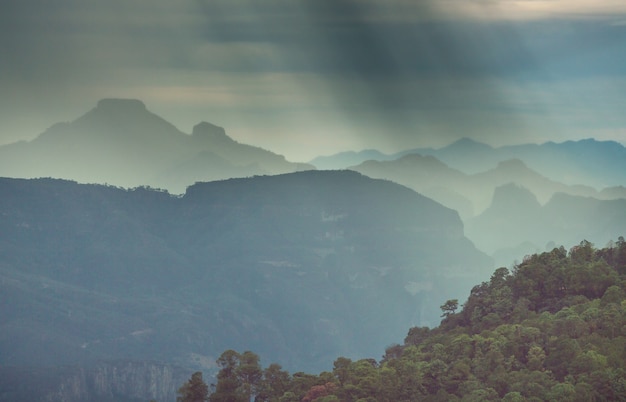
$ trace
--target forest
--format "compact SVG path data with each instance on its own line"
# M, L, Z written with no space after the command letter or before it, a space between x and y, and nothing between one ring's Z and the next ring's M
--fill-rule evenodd
M530 255L510 270L504 267L496 269L489 280L474 287L465 303L459 306L458 300L447 300L441 305L442 320L438 328L411 327L403 343L389 346L380 360L370 359L353 360L340 356L333 362L333 369L316 375L299 372L291 374L275 363L263 369L258 355L251 351L226 350L217 361L219 372L209 386L203 379L198 371L178 390L179 402L199 401L316 402L347 401L364 402L441 401L626 401L626 241L621 237L600 250L586 240L567 251L563 246L540 254Z

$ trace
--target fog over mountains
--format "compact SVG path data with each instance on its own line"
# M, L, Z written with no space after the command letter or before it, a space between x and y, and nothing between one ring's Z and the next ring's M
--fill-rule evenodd
M495 243L488 243L488 235L474 229L486 225L489 216L496 216L488 209L507 210L504 215L519 216L520 212L512 202L507 204L494 198L499 187L513 184L529 191L540 205L547 205L558 193L607 201L625 198L626 147L616 142L588 140L495 147L466 138L439 149L419 148L388 155L375 150L348 152L315 158L309 164L288 162L284 157L260 148L240 143L227 136L224 129L207 122L197 124L190 135L184 133L162 118L148 111L142 101L131 99L103 99L90 111L72 122L55 124L34 140L0 146L0 176L21 178L48 177L69 179L84 183L102 183L129 188L144 186L165 189L174 194L181 194L194 182L283 173L313 169L351 169L374 178L388 179L406 186L458 212L466 227L469 238L491 255L502 255L495 262L506 265L528 253L545 249L544 239L526 237L521 240L519 230L497 224L501 230ZM555 234L548 242L562 243L557 234L568 230L558 220L542 219L538 210L528 210L525 219L553 225L543 233ZM582 225L573 225L581 230L568 237L602 243L613 236L613 230L598 228L586 231Z
M476 281L486 280L493 268L492 261L463 236L463 227L457 213L396 183L372 179L350 171L308 172L195 184L181 197L146 189L129 190L50 179L0 179L0 229L4 235L0 245L0 291L8 302L0 305L0 366L94 365L103 360L161 361L192 369L213 370L214 361L225 348L257 350L265 361L276 361L293 370L329 370L335 356L368 357L403 337L411 325L437 325L441 299L462 297Z
M590 140L494 148L465 138L441 149L423 148L390 155L373 150L316 158L308 164L288 162L283 156L232 140L221 127L202 121L189 136L147 109L139 99L104 99L93 109L72 122L55 124L33 141L0 146L0 292L5 302L0 307L0 368L16 367L34 378L46 378L45 385L28 399L52 400L67 392L67 400L130 400L172 397L174 384L191 370L215 370L214 360L224 349L255 350L266 362L277 361L291 370L327 370L336 356L369 357L403 338L408 327L438 325L441 304L448 299L464 300L472 286L487 279L495 266L509 266L531 253L562 245L570 247L584 239L602 245L621 236L626 225L626 148L619 143ZM139 395L125 386L131 377L141 384ZM155 391L155 382L171 384ZM61 372L53 367L67 365Z
M10 177L48 177L65 178L87 183L104 183L125 187L149 186L166 189L174 193L183 193L187 187L195 182L265 174L276 174L311 169L311 165L290 163L284 157L263 149L239 143L227 136L224 129L206 122L196 124L191 135L183 133L162 118L148 111L142 101L130 99L102 99L92 110L70 123L57 123L30 142L20 142L0 147L0 175Z
M54 177L74 180L85 183L104 183L129 188L144 186L165 189L174 194L181 194L194 182L283 173L313 169L351 169L374 178L388 179L404 185L458 212L466 227L469 238L491 255L501 255L495 262L505 265L522 258L526 253L544 250L544 238L520 238L520 231L497 225L502 230L496 243L487 242L489 236L473 228L484 226L493 213L488 210L495 201L496 188L513 183L526 189L544 206L558 193L604 200L626 199L624 171L626 171L626 148L618 142L589 140L494 147L466 138L439 149L419 148L388 155L375 150L348 152L315 158L309 164L288 162L284 157L260 148L240 143L227 136L224 129L207 122L197 124L190 135L184 133L162 118L148 111L142 101L131 99L103 99L90 111L72 122L55 124L34 140L0 146L0 175L8 177ZM612 230L597 228L589 231L571 232L573 239L585 238L601 243L612 237ZM534 212L527 219L557 226L543 232L557 235L567 230L555 220L544 220ZM520 215L513 203L505 214ZM559 244L562 240L557 237L548 239ZM507 207L498 201L500 211Z

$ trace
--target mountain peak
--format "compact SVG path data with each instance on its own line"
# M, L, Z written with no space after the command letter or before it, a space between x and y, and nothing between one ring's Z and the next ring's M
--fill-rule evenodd
M203 140L226 142L235 142L225 133L225 129L219 126L203 121L193 127L192 136L195 138Z
M474 149L486 150L490 150L493 148L485 143L479 142L467 137L464 137L447 146L447 148Z
M204 121L195 125L191 134L195 137L217 139L222 138L229 138L226 134L226 130L222 127Z
M535 210L541 207L541 206L536 197L531 191L524 187L513 183L509 183L495 188L491 208L492 210L508 211L513 206L518 212L527 211L533 209Z
M142 112L146 111L146 106L142 101L135 99L106 98L98 101L97 105L96 110L108 112L118 112L122 111L126 112L133 111L137 111Z

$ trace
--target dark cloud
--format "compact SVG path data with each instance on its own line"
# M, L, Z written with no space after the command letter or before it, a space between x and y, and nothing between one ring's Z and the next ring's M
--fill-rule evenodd
M277 131L290 132L297 137L299 120L311 125L305 131L352 133L355 146L395 148L445 142L470 134L484 141L514 142L546 135L566 137L569 130L602 130L626 127L625 119L615 115L613 106L624 101L621 78L626 72L626 28L619 16L598 18L545 18L531 19L495 18L492 11L507 8L509 2L377 0L183 0L174 2L162 0L113 0L104 2L26 0L2 2L0 12L0 84L4 92L0 100L0 143L19 136L12 133L36 110L44 110L33 121L55 122L78 114L102 96L137 96L175 122L182 121L189 127L196 123L188 118L209 119L212 114L245 133L244 121L259 126L258 145L277 144ZM582 108L589 109L585 123L574 126L567 122ZM40 122L30 130L43 130ZM507 141L502 133L511 133Z

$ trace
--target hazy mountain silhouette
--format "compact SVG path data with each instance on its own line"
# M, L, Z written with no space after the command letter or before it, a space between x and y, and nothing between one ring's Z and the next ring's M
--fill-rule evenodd
M562 192L574 195L593 196L601 196L595 189L585 186L569 186L550 180L529 168L521 161L516 159L500 162L496 167L480 173L468 175L449 167L444 163L431 156L424 156L409 154L393 161L369 161L349 168L374 178L381 178L391 180L409 187L420 193L425 195L450 208L457 210L463 219L468 219L485 210L491 202L496 187L509 183L515 183L527 188L536 195L541 203L546 203L556 192ZM607 198L614 193L603 193Z
M510 265L514 259L520 260L524 255L540 250L545 250L547 245L557 242L568 247L576 245L581 237L593 243L603 246L608 242L619 237L626 226L626 199L604 200L561 193L555 193L545 205L540 205L533 194L526 189L511 184L497 188L491 206L477 217L467 220L465 225L466 235L482 250L494 256L497 264Z
M446 206L459 212L461 217L474 216L474 204L463 189L468 179L467 175L446 165L432 156L423 156L416 154L409 154L396 160L390 161L376 161L372 160L364 162L357 166L350 167L350 169L374 178L388 179L409 187L422 194L429 197Z
M448 298L463 298L472 284L487 279L493 267L491 259L478 251L463 235L463 227L457 213L405 187L347 171L314 171L194 184L182 198L143 188L129 190L50 179L0 179L0 286L4 299L12 302L0 304L0 365L52 365L86 363L102 359L154 360L207 369L222 351L229 348L257 350L266 361L277 361L292 369L328 369L337 355L369 357L402 338L410 325L436 324L439 320L439 305Z
M55 124L31 142L20 142L0 147L0 175L8 177L53 177L70 179L88 183L105 183L126 187L146 185L181 193L194 182L252 175L283 173L311 169L312 166L287 162L284 157L260 148L238 143L227 136L223 128L204 122L194 127L192 135L185 134L160 117L148 111L142 101L129 99L103 99L90 111L73 122Z
M350 166L359 164L365 161L372 160L380 161L397 159L397 156L385 154L377 150L365 150L357 152L353 151L348 151L326 156L319 156L310 161L309 163L319 169L329 170L344 169Z
M354 153L358 158L346 159L344 153L324 157L323 162L319 167L330 166L341 168L357 165L369 159L376 160L394 160L409 154L432 155L449 166L467 174L474 174L491 169L499 163L512 159L522 160L529 168L554 181L570 185L584 185L591 186L599 190L608 187L624 185L624 171L626 171L626 149L622 144L612 141L601 141L590 139L558 143L548 142L541 144L525 144L495 148L467 138L463 138L447 146L438 149L428 148L417 148L400 152L392 155L385 155L372 150L364 153ZM320 160L317 158L310 162L314 164Z
M598 189L613 186L624 185L626 166L626 147L616 141L600 141L593 139L586 139L577 141L568 141L561 143L548 142L539 146L527 145L508 146L498 149L500 154L504 157L516 157L522 159L531 167L547 177L568 184L583 184L590 185Z

